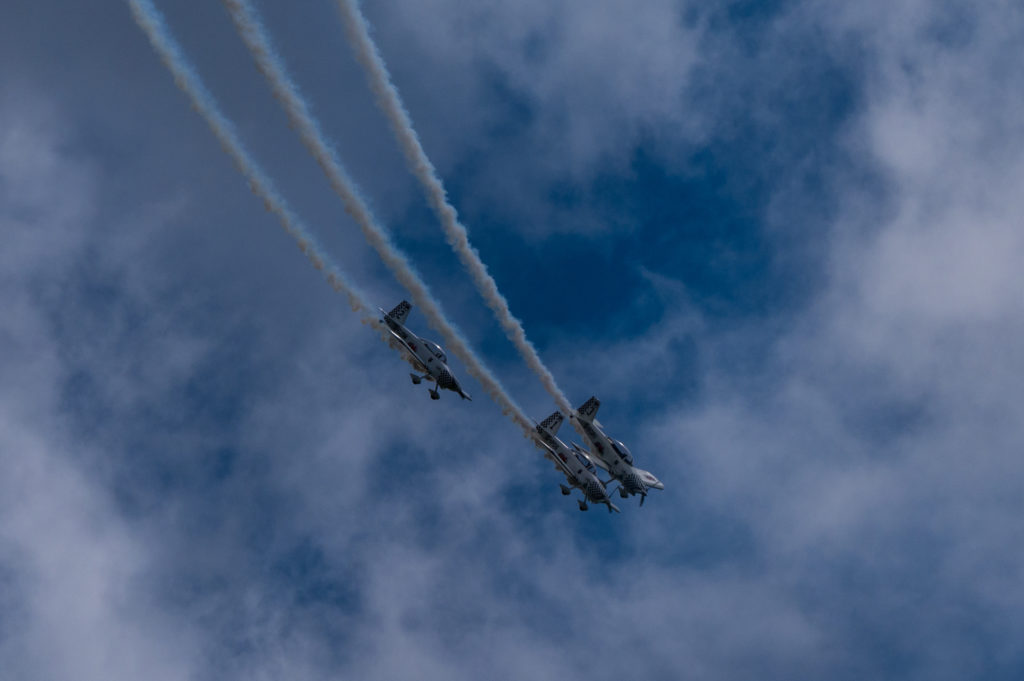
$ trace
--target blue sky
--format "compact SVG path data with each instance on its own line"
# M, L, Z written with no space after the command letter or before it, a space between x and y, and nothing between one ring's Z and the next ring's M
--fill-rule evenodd
M421 138L479 252L553 374L574 404L598 394L603 424L667 485L641 508L627 500L620 515L580 511L557 491L560 477L454 361L474 402L430 401L402 364L323 281L256 198L157 58L124 4L13 0L0 9L0 610L0 668L14 679L491 678L572 679L1018 679L1023 671L1024 386L1024 264L1022 11L1015 3L831 2L478 2L381 0L362 7ZM555 409L460 269L373 100L330 1L257 3L272 38L353 177L460 329L522 407L538 420ZM269 92L220 3L158 2L170 26L249 146L337 263L383 308L407 296L367 246ZM411 327L437 338L414 309Z

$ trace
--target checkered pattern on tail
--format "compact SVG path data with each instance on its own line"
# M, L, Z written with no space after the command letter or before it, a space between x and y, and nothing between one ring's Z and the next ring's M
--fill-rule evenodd
M561 413L557 411L555 411L541 422L538 428L542 428L553 435L557 434L557 432L564 419Z
M411 304L403 300L392 310L387 315L403 325L411 309Z
M577 411L580 417L581 418L588 421L592 421L596 415L601 402L595 397L593 396L583 404L581 405Z

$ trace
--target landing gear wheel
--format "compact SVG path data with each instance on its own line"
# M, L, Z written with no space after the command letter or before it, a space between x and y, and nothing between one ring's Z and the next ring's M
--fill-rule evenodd
M587 511L588 507L587 503L581 500L578 501L580 511Z
M430 395L431 400L436 400L440 399L440 395L436 389L433 389L429 391Z
M628 495L626 490L624 488L620 487L619 487L618 491L621 498L625 499Z
M569 495L570 493L570 489L564 485L560 485L560 487L562 495Z

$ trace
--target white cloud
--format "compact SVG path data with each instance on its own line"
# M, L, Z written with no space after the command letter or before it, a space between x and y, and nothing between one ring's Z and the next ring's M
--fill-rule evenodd
M435 0L364 6L384 55L407 104L426 150L444 178L469 167L472 175L461 175L463 211L492 215L496 207L517 221L516 232L528 237L558 232L598 233L612 228L608 216L596 215L584 201L573 201L570 209L547 204L553 187L585 188L602 173L629 173L635 147L653 137L674 145L697 136L705 122L685 98L694 66L699 62L700 27L686 19L686 4L667 0L627 6L616 2L554 4L541 2L464 4Z
M628 442L640 461L669 483L640 510L630 503L621 516L578 513L557 494L558 474L484 402L434 404L406 382L405 369L345 313L319 313L296 341L268 311L256 323L249 371L271 363L275 369L229 391L243 405L216 430L189 423L185 413L152 435L144 452L127 451L126 432L151 422L105 424L104 451L71 429L61 406L62 371L88 366L102 377L98 393L119 417L172 396L200 372L210 346L225 342L178 325L189 310L152 310L174 268L141 240L112 249L104 266L123 275L121 294L147 313L138 326L82 313L84 333L65 345L50 325L32 284L82 255L77 246L92 226L92 165L67 157L49 127L21 116L4 141L0 177L23 183L1 213L20 254L2 261L4 385L0 387L0 529L5 587L0 665L26 678L253 677L471 678L494 677L810 678L889 675L888 660L872 657L880 639L911 666L905 678L962 678L984 667L964 630L983 620L1000 629L979 634L1008 659L1019 653L1021 481L1021 284L1018 186L1024 164L1014 120L1020 89L1005 88L1005 44L1017 29L998 9L982 9L973 39L950 46L929 37L929 3L876 4L865 10L796 14L844 39L854 31L871 61L866 104L849 132L851 147L886 178L881 210L864 205L865 190L831 167L829 181L844 191L828 236L831 248L828 287L778 335L766 364L751 363L751 376L731 365L736 347L686 305L686 290L652 274L656 294L678 303L652 336L618 344L604 384L623 389L679 360L669 337L691 337L700 351L701 392L631 424L613 410L602 416L611 431L633 430ZM576 120L565 170L615 152L619 128L673 122L671 88L644 102L662 80L684 81L692 43L666 4L624 13L544 5L485 7L468 16L436 2L399 17L443 64L483 54L542 107L531 140L549 142ZM127 519L110 489L139 471L182 474L157 490L139 518ZM232 450L222 481L194 472L217 446ZM186 220L192 206L179 199L137 211L166 219ZM554 39L552 52L530 56L531 33ZM784 222L795 204L780 202L776 219ZM562 375L586 370L562 357ZM654 45L631 53L637 34ZM60 206L47 186L65 186Z
M116 512L103 490L78 468L93 445L71 439L61 407L62 361L44 305L64 283L64 270L81 252L95 206L96 181L91 164L69 156L62 149L61 118L41 99L8 92L0 101L4 131L0 144L0 229L5 235L0 287L6 310L0 321L2 384L0 388L0 543L4 547L0 568L12 588L0 618L0 667L13 678L84 679L180 679L189 676L188 637L172 629L146 597L143 583L150 568L147 542Z
M656 2L632 7L613 2L557 4L539 2L479 4L469 7L444 1L407 3L378 18L420 45L429 59L443 59L446 67L456 69L464 88L479 88L487 75L501 77L517 96L523 97L533 111L526 123L535 165L571 174L590 176L594 162L619 160L636 140L638 133L684 127L689 119L682 97L691 69L697 60L697 33L685 24L685 5L675 2Z
M0 427L0 463L5 471L0 488L0 542L5 548L4 568L14 574L16 608L8 611L15 619L0 647L0 661L7 673L19 678L86 679L185 679L190 675L190 643L186 634L171 627L145 595L145 576L150 569L147 542L119 518L93 484L75 469L75 447L25 430L5 412Z

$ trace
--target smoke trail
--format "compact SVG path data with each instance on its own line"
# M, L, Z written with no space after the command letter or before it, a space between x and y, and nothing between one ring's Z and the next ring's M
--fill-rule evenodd
M353 311L359 312L363 323L377 327L376 318L361 293L324 254L304 225L277 192L269 178L250 156L229 120L225 117L193 68L184 57L180 48L171 36L162 17L149 0L129 0L134 19L146 34L150 42L164 64L171 72L177 85L189 98L192 105L205 119L223 148L249 183L252 190L263 202L266 209L276 215L282 227L295 241L301 251L335 291L345 295ZM382 333L382 338L387 341L390 334Z
M523 430L528 438L533 425L496 379L471 350L459 332L450 325L425 284L402 253L398 251L374 220L367 206L321 132L319 126L270 45L266 34L247 0L223 0L240 34L253 56L260 71L268 81L275 96L284 107L291 123L307 148L322 168L335 192L341 197L346 210L354 219L368 242L402 285L408 290L416 305L421 308L430 325L441 334L450 350L462 360L470 374L481 383L489 395Z
M534 345L528 340L521 323L511 312L507 301L498 290L496 283L479 256L478 252L469 242L466 228L459 222L455 208L448 202L446 192L438 174L424 151L381 56L369 33L368 26L355 0L337 0L349 41L365 71L378 106L386 116L412 171L424 188L428 201L440 221L448 242L472 278L479 292L512 342L528 365L540 379L548 393L565 413L572 413L572 407L550 372L541 360Z

